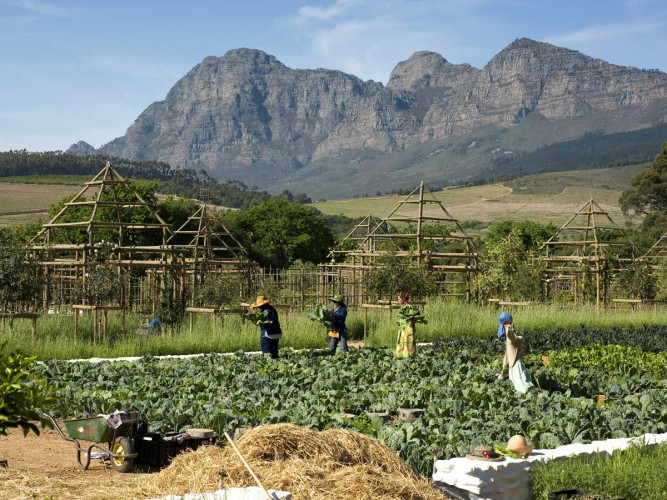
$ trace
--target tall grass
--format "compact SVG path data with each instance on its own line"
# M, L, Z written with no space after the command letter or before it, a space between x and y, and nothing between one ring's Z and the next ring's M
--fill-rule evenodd
M137 333L138 327L146 321L131 313L126 316L126 331L122 332L120 314L108 313L108 341L93 343L92 315L86 314L80 315L78 339L74 342L74 322L72 314L44 315L37 320L37 340L31 341L29 321L17 320L11 330L7 324L0 332L0 348L4 351L13 351L36 356L40 359L62 359L203 353L211 352L256 351L260 349L259 328L248 323L242 324L240 315L228 315L218 319L215 327L210 316L197 315L191 335L187 319L177 328L164 328L162 334L141 335ZM647 324L665 324L665 312L642 311L579 309L567 309L545 306L529 306L511 310L518 329L547 330L558 328L573 329L582 324L593 327L625 326ZM424 311L429 324L417 326L417 338L420 343L463 335L482 337L492 336L496 330L498 310L461 303L436 301L427 305ZM326 348L328 341L324 327L305 318L302 313L293 311L288 315L280 311L284 336L280 343L281 348L290 347L297 349ZM397 312L369 310L366 345L377 347L394 345L397 332ZM364 311L349 311L347 323L351 340L363 340Z
M644 324L651 325L665 324L667 317L664 311L658 310L624 310L585 308L566 308L544 305L516 306L508 310L512 315L517 329L540 331L556 329L576 329L582 324L591 327L605 328L617 326L621 327ZM497 318L500 313L499 309L463 303L437 301L426 305L425 312L428 325L417 325L417 342L427 342L463 335L483 338L494 335L498 326ZM392 345L395 341L397 330L395 313L390 317L385 311L384 314L369 315L369 322L372 326L366 344L374 346Z
M586 498L598 498L602 499L621 498L625 500L664 500L667 496L667 444L650 446L633 446L623 451L615 451L611 457L601 454L590 457L575 457L538 465L531 470L531 485L534 500L547 500L549 492L571 489L581 489L587 494Z

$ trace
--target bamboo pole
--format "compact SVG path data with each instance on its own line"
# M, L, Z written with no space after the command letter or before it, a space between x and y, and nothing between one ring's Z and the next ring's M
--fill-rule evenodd
M272 496L268 492L262 483L246 460L238 449L233 441L227 432L224 432L225 437L236 453L257 484L262 490L266 496L268 500L272 500Z

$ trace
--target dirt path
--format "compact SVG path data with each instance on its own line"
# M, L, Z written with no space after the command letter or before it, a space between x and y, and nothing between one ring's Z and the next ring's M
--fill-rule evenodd
M452 208L457 208L464 207L481 203L501 198L508 196L512 194L514 189L508 186L501 184L493 184L508 190L507 192L490 198L482 198L473 202L466 203L458 205L453 204L448 206Z
M125 487L147 477L145 473L120 474L111 469L105 469L99 460L92 462L89 470L81 470L77 464L74 444L63 440L55 430L46 429L38 436L31 434L25 437L20 430L10 430L9 436L0 436L0 458L8 461L9 468L0 468L0 498L7 500L33 498L69 499L110 498L118 499L133 498L122 493Z

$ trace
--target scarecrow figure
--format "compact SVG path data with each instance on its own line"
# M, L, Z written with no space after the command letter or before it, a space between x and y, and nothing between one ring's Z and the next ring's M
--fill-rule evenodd
M499 315L498 320L500 324L497 334L499 339L506 341L506 347L503 362L503 368L498 378L506 378L508 373L516 391L521 393L525 393L530 389L535 387L530 378L523 360L523 337L518 335L515 330L512 317L509 313L504 312Z
M396 358L401 358L405 359L414 357L416 353L416 323L421 315L419 309L409 304L410 296L406 291L398 294L398 302L401 307L398 324L399 328L396 349Z
M278 359L279 355L279 341L282 337L282 332L279 321L278 314L275 308L270 305L270 300L264 296L258 296L255 302L250 305L250 309L259 309L264 318L257 323L260 328L260 339L262 352L265 356L269 356L274 359Z
M348 353L347 334L346 322L347 310L344 300L344 296L339 294L329 299L334 305L330 313L335 327L329 333L330 339L330 348L331 354L335 354L339 340L341 343L343 353Z

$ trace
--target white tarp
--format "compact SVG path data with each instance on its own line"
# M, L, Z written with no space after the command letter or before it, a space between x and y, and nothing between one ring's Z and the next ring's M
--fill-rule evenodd
M466 458L455 458L448 460L439 460L434 462L433 483L451 486L467 491L484 500L530 500L531 496L529 484L529 469L537 463L577 455L600 453L610 455L613 451L625 449L635 443L655 444L667 442L667 433L663 434L648 434L635 438L612 439L604 441L595 441L589 444L572 444L552 449L535 450L527 459L516 459L506 458L500 462L488 462L471 460Z

